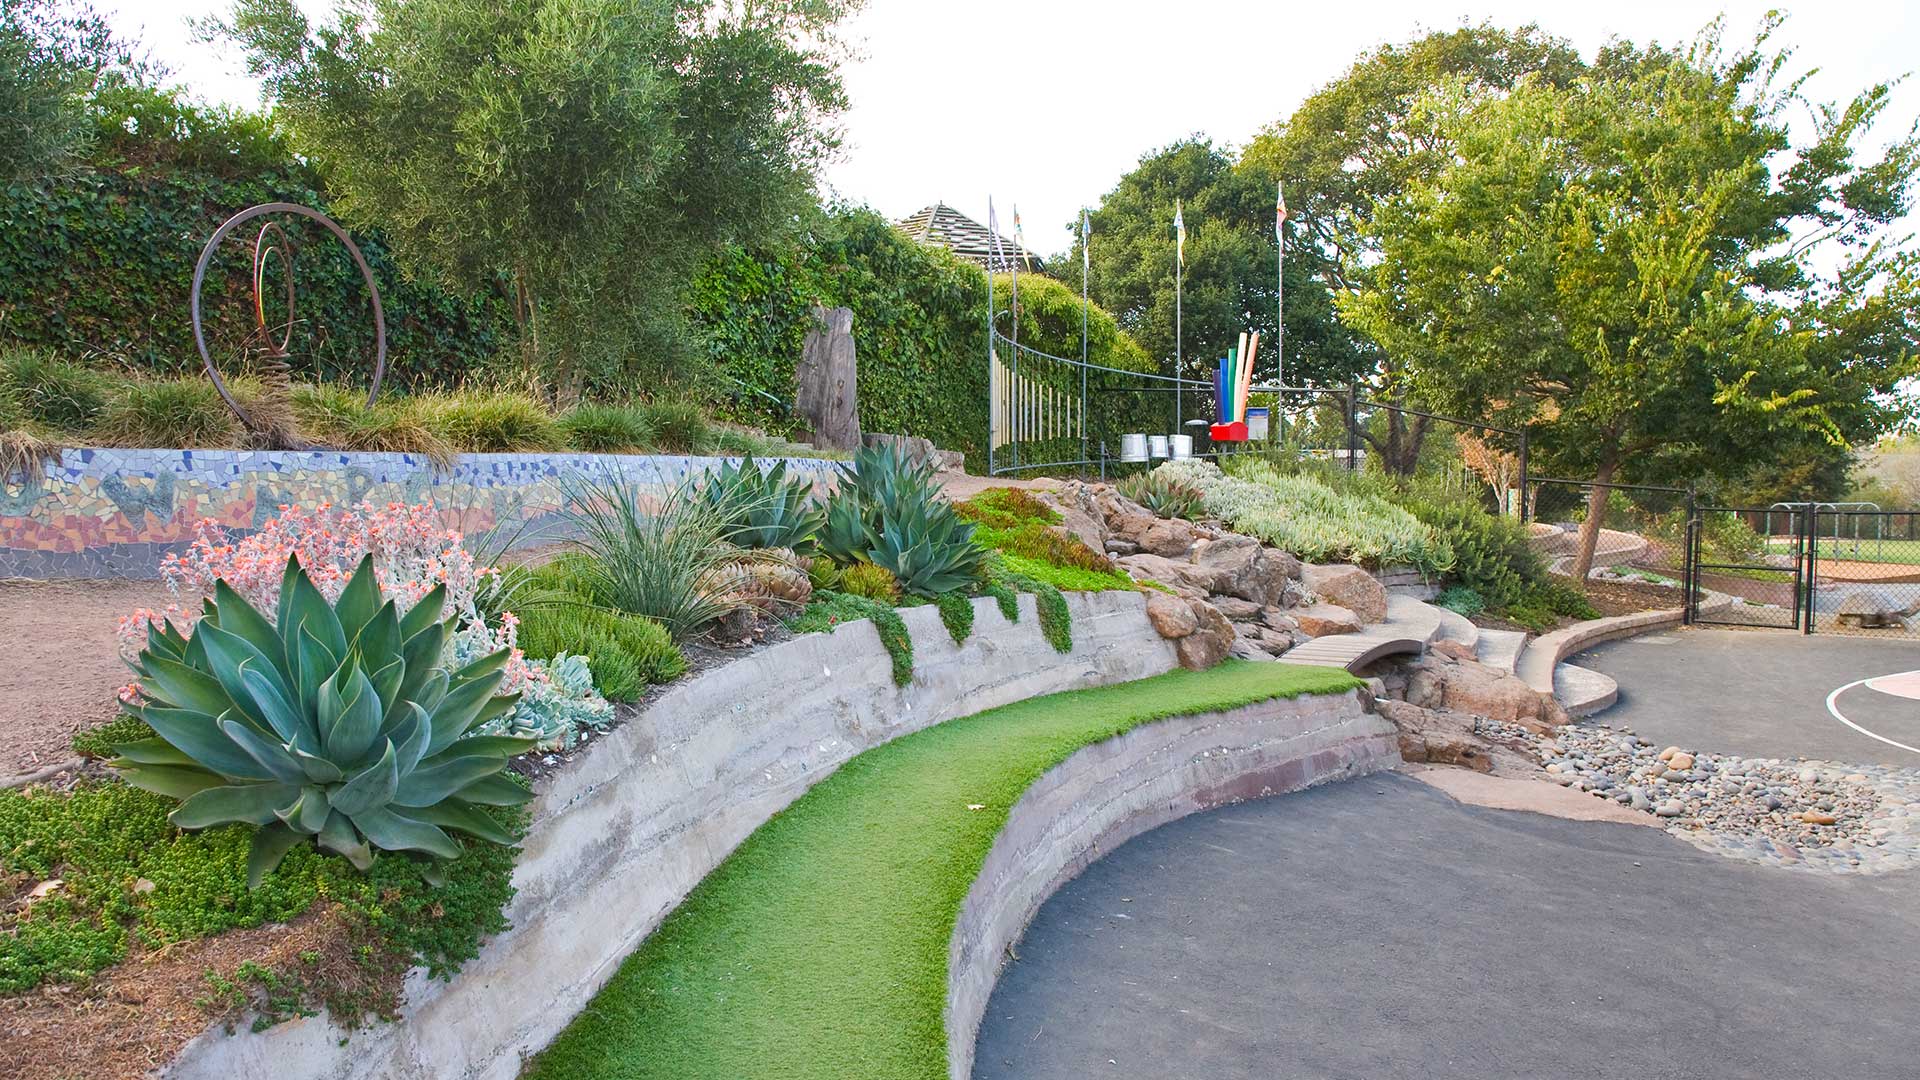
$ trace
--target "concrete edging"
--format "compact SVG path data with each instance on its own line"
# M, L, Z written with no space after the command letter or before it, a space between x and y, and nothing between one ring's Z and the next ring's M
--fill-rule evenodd
M161 1071L169 1080L371 1080L511 1080L528 1056L545 1047L611 977L625 957L748 835L841 764L863 751L940 722L1043 694L1159 675L1177 666L1173 645L1153 631L1139 592L1066 594L1073 620L1074 650L1062 655L1044 641L1033 596L1020 597L1022 618L1009 624L991 598L975 599L975 632L956 647L932 605L901 611L915 643L915 675L909 687L893 686L890 661L871 622L863 620L783 643L683 682L540 786L513 881L518 892L505 911L512 928L494 938L450 982L431 981L418 968L406 979L400 1021L349 1033L322 1017L292 1020L257 1034L202 1033Z
M1514 672L1534 690L1553 695L1572 717L1593 715L1616 703L1619 687L1610 676L1564 662L1564 658L1600 643L1681 626L1684 621L1684 609L1666 609L1584 621L1538 637L1525 647L1515 664Z
M1360 690L1340 694L1269 700L1231 710L1157 721L1078 751L1031 786L1013 806L960 911L950 943L946 1024L950 1080L969 1080L979 1025L1009 950L1047 898L1110 849L1141 833L1194 812L1249 799L1284 793L1400 764L1396 728L1368 708Z

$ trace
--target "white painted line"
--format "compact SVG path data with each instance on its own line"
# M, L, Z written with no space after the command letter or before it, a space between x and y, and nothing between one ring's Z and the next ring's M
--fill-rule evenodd
M1856 724L1839 711L1836 704L1838 697L1846 691L1868 683L1870 679L1859 679L1835 689L1828 696L1826 702L1830 714L1847 726L1871 738L1920 755L1920 747L1913 746L1885 737ZM1899 676L1920 674L1920 668L1913 671L1894 673ZM1873 678L1889 677L1882 676Z

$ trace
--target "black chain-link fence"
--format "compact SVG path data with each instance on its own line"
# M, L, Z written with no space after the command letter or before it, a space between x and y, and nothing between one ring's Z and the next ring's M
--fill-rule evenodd
M1824 510L1815 508L1808 515L1811 526L1806 542L1809 581L1809 632L1891 637L1920 636L1920 519L1920 511Z

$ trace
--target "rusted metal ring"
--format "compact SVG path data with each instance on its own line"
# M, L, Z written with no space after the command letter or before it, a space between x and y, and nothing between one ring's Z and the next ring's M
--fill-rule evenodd
M287 355L296 319L294 251L291 239L278 223L270 221L262 225L256 237L253 249L253 276L252 280L257 332L262 340L268 342L272 351L281 356ZM277 345L272 344L267 324L264 305L264 278L267 258L269 254L277 256L282 263L286 282L286 315L285 332ZM277 237L272 246L268 244L270 234Z
M201 310L201 294L206 271L221 242L240 225L267 214L288 213L305 217L322 225L347 248L369 291L376 332L376 355L367 403L369 408L377 399L385 368L387 348L383 309L377 286L364 256L345 230L323 213L299 204L276 202L250 207L232 216L218 227L203 249L195 268L191 289L190 311L195 343L209 377L221 397L239 418L251 428L253 422L234 398L219 373L206 343ZM268 230L264 229L256 243L255 265L256 281L261 271L261 244ZM287 259L289 279L289 343L291 332L292 265L290 255ZM264 322L264 312L256 316Z

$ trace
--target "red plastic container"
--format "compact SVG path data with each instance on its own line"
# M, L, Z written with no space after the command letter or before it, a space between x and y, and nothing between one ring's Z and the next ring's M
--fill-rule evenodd
M1237 421L1227 424L1215 424L1210 426L1210 436L1214 442L1239 442L1248 441L1249 437L1248 425L1244 422Z

